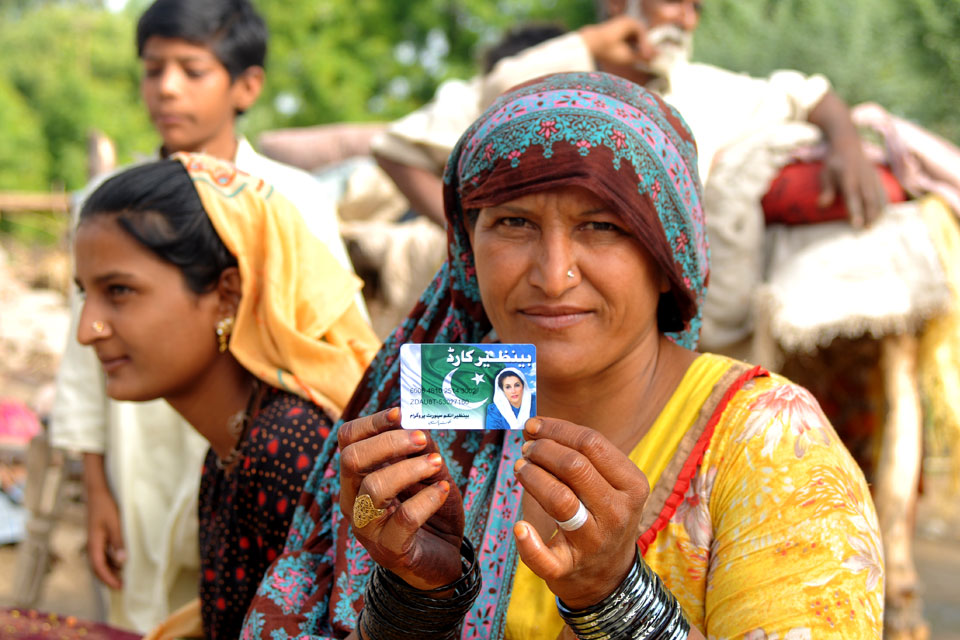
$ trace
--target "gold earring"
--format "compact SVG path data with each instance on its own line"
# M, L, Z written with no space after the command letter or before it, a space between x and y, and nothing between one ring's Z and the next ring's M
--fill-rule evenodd
M234 322L234 317L227 317L222 319L217 323L215 331L217 336L219 353L227 352L229 340L232 333Z

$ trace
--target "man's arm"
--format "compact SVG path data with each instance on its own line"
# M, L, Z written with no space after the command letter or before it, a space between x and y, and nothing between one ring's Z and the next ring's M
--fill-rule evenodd
M401 193L407 198L413 210L441 226L445 227L445 220L442 189L442 180L437 176L428 170L396 161L375 152L374 156L379 165L396 184Z
M373 154L381 168L387 173L407 199L414 210L440 225L444 226L441 176L448 156L459 138L483 110L480 100L482 78L475 78L469 81L449 80L441 85L430 102L404 117L391 123L383 133L371 142Z
M109 588L118 589L122 587L121 569L126 559L119 511L114 497L107 484L104 466L104 455L96 453L85 453L83 457L84 467L84 482L87 504L87 526L88 532L87 549L89 560L94 572Z
M808 121L821 129L829 147L821 179L822 189L818 202L821 207L829 206L839 194L844 198L851 224L856 227L862 227L876 220L886 202L886 196L875 167L864 155L859 137L847 104L829 89L808 115Z

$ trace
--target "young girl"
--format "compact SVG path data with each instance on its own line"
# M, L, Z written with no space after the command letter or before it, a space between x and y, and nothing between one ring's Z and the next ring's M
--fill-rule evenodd
M263 573L282 548L296 503L315 458L379 343L354 303L360 281L344 270L305 226L295 208L263 181L240 172L231 165L204 155L176 154L173 159L137 166L105 182L84 204L75 238L76 280L85 297L78 333L79 342L93 346L105 373L107 393L114 399L141 401L164 397L210 443L200 487L201 606L204 634L209 639L238 637L241 622Z

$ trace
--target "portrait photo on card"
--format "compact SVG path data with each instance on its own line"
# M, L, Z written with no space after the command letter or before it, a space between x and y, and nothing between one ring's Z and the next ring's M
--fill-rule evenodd
M401 366L400 371L402 426L406 429L522 429L525 421L536 414L536 366L535 347L530 344L403 344L400 350Z

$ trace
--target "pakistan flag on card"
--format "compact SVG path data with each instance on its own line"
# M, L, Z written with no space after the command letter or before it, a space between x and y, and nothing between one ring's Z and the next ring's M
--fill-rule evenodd
M522 429L526 420L536 414L536 369L535 346L528 344L403 344L400 349L401 367L400 371L402 424L405 429Z

